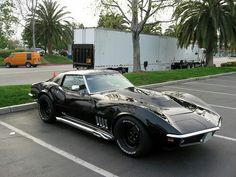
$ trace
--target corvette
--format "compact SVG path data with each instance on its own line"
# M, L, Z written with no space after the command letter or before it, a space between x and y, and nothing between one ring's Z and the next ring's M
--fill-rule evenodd
M84 70L82 71L73 71L62 73L55 77L45 82L32 84L30 95L34 97L38 102L39 114L42 120L47 123L52 123L56 121L62 122L83 130L103 139L115 141L122 152L129 156L136 157L148 153L153 143L163 146L175 146L180 147L203 143L207 141L220 129L222 120L221 116L212 108L202 100L190 94L181 92L171 91L165 91L157 92L136 87L118 72L110 70Z

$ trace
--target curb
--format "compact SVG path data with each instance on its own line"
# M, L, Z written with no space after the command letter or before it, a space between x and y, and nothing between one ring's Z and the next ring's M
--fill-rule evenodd
M206 76L200 77L191 78L187 79L180 80L170 81L161 83L153 84L138 86L138 87L142 88L146 88L159 87L171 85L176 84L184 83L193 81L202 80L213 78L216 78L221 76L225 76L229 75L236 74L236 72L230 72L228 73L218 74Z
M37 107L37 103L35 102L31 102L33 103L29 103L17 105L5 107L0 108L0 115L11 113L22 111L33 109Z

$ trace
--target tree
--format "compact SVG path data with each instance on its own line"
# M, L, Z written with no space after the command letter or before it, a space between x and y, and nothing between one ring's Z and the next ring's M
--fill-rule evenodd
M156 23L158 24L154 24L148 25L149 24L144 25L143 32L149 34L162 35L162 28L160 24L161 23Z
M165 31L164 35L167 36L173 37L177 37L177 28L178 28L177 24L171 24Z
M32 46L35 51L36 46L35 35L35 25L36 21L35 23L36 10L38 6L40 0L16 0L16 1L18 5L19 11L22 17L25 22L29 21L30 18L31 22L31 24L30 22L32 33L31 32L32 37L31 39L32 41Z
M34 33L36 34L32 35L33 31L32 30L32 22L31 18L27 18L29 19L26 19L26 23L24 29L22 33L22 38L24 42L24 44L30 47L33 47L33 36L35 37L35 46L44 48L45 49L47 48L47 44L44 40L44 38L43 33L41 36L40 33L40 28L41 28L40 24L36 19L35 24L35 31Z
M140 56L140 41L139 43L140 38L140 34L143 30L145 26L145 24L148 25L154 25L164 21L160 21L156 20L152 22L150 22L151 17L157 13L160 10L166 7L173 6L172 1L170 0L127 0L124 4L123 0L123 4L117 0L101 0L101 2L104 6L106 8L111 9L111 11L117 10L129 26L128 28L132 33L133 55L133 71L136 72L141 71Z
M8 40L4 35L0 35L0 49L3 49L7 47L8 45Z
M14 16L13 12L15 7L14 8L14 4L12 0L1 0L0 3L0 36L9 37L15 32L12 29L12 25L17 22L18 19Z
M50 54L52 54L53 45L55 45L62 42L65 44L69 42L71 40L72 36L71 23L66 19L70 18L68 16L69 12L65 11L65 7L60 7L60 5L55 1L49 0L45 0L41 3L40 3L36 11L36 22L39 27L38 34L41 38L42 37L41 41L47 45L49 55Z
M124 30L128 29L127 28L127 26L125 26L126 22L123 17L122 15L117 14L113 13L109 13L103 14L101 13L99 16L98 27L113 29Z
M196 43L202 48L206 48L206 61L208 66L213 66L213 53L217 48L218 42L221 47L223 44L226 49L229 45L236 42L236 26L234 12L235 14L235 7L234 0L195 0L197 1L190 0L186 0L179 3L174 13L173 17L178 21L179 25L177 30L178 34L179 44L180 47L187 47Z

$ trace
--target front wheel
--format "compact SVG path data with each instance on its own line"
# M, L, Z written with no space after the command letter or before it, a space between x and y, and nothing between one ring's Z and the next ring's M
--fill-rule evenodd
M32 67L31 66L31 63L28 62L24 65L28 68Z
M114 134L116 142L119 148L127 155L133 157L137 157L143 155L148 152L151 146L151 141L150 137L143 124L134 118L132 117L127 116L119 119L116 123L114 129Z
M10 63L6 63L5 66L6 68L10 68L11 66L11 64Z
M42 95L39 99L38 104L39 102L39 113L40 117L44 122L48 123L52 123L56 120L55 118L55 114L54 107L51 100L50 99L47 95Z

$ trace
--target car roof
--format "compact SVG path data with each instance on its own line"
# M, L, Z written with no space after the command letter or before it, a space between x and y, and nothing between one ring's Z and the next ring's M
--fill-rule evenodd
M106 74L115 74L119 73L118 71L110 70L78 70L74 71L70 71L62 73L64 75L91 75Z

